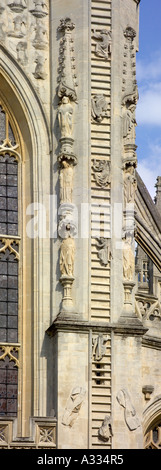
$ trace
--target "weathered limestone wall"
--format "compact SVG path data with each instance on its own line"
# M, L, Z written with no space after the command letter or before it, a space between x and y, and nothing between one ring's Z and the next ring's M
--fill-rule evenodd
M113 434L112 448L125 449L137 449L142 448L143 444L142 431L142 369L140 360L142 351L142 338L123 334L121 335L115 336L113 343L113 348L114 352L112 360L112 395L113 409L112 413L113 423Z
M54 379L57 382L53 384L53 392L56 392L55 398L57 405L55 401L55 411L58 418L57 429L57 444L59 449L63 449L88 448L88 406L89 380L88 359L88 334L67 331L58 331L57 338L53 338L54 345L56 341L57 346L53 360L58 372L58 375L54 374Z

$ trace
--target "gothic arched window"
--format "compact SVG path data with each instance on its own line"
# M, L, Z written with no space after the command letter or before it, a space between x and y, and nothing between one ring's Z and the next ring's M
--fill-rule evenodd
M153 425L149 431L147 433L145 437L145 448L148 449L161 449L161 420L159 420L157 424Z
M19 278L18 274L19 270L20 249L19 216L21 177L21 155L22 149L18 130L14 120L4 103L0 102L0 416L17 416L18 378L19 353L18 314L18 294Z

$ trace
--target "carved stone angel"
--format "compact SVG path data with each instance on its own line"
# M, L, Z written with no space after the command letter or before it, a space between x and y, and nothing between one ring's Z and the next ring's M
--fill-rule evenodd
M97 245L98 251L98 256L100 260L102 265L107 266L111 258L111 253L109 245L109 239L107 239L102 237L97 239L98 243Z
M94 31L93 29L93 37L97 42L96 46L95 47L95 52L96 56L103 58L106 60L108 59L108 56L111 51L111 32L106 30L102 30L96 33L95 29Z
M105 188L109 185L110 179L110 166L108 161L100 160L98 161L94 160L93 164L93 168L97 184L103 188Z
M111 417L109 416L105 416L104 420L101 427L99 428L98 433L99 438L103 441L106 442L109 440L110 436L113 436L112 425L111 421Z
M91 106L91 111L92 119L97 122L102 122L102 121L104 117L108 117L108 103L105 96L102 94L97 94L92 97Z
M140 425L140 424L136 411L131 402L131 400L128 391L125 389L123 389L119 391L117 395L117 399L119 403L124 409L124 411L125 421L128 427L131 431L137 429Z

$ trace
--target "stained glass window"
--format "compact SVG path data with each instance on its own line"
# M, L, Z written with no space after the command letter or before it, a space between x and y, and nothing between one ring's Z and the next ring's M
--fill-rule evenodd
M18 232L18 189L19 167L20 156L18 152L19 148L17 133L15 137L11 122L10 116L4 106L0 104L0 416L16 416L17 412L18 382L18 348L14 348L18 341L18 282L19 260L19 250L20 240Z

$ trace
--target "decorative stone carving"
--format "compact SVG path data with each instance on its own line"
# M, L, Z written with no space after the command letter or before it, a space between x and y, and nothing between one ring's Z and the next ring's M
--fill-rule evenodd
M74 272L74 268L75 248L75 244L74 239L69 236L68 237L62 241L60 255L60 267L61 277L63 276L73 277Z
M124 171L124 202L125 204L129 203L133 203L134 205L135 198L135 194L137 187L135 172L135 169L133 165L127 165Z
M0 41L3 42L4 42L6 36L6 32L5 23L4 22L0 22Z
M7 434L8 429L8 425L0 425L0 444L7 444L8 438L8 432Z
M14 37L16 38L20 38L24 37L26 31L27 30L23 31L23 27L26 27L26 23L27 21L26 16L17 15L14 19L13 22L14 26L14 30L8 32L8 36Z
M75 205L70 203L62 203L59 208L59 214L60 218L58 226L58 233L61 238L65 238L70 235L71 238L75 238L77 235L78 220L77 219L78 215L76 210L75 209Z
M8 4L8 5L13 12L19 13L23 12L23 11L27 6L27 0L17 0L15 1Z
M73 149L74 139L70 137L61 137L60 140L61 147L60 150L58 157L58 162L62 165L64 160L65 160L74 166L75 165L77 164L77 158L73 151Z
M111 436L113 436L112 426L111 417L106 415L103 421L102 425L99 429L98 431L98 435L99 439L103 441L104 442L108 442Z
M129 26L124 30L125 43L124 46L123 71L123 77L122 84L123 82L122 91L123 92L122 99L122 103L123 111L122 109L123 123L123 134L124 156L124 160L133 162L135 166L137 158L136 156L135 133L135 128L137 124L135 116L135 111L138 98L138 91L136 77L136 53L134 44L133 44L136 33L134 29Z
M17 359L17 355L13 354L16 353L19 351L19 347L14 346L10 345L0 345L0 360L4 360L6 356L8 356L10 361L13 361L15 364L15 366L19 367L19 360Z
M97 33L94 29L93 32L92 36L97 42L95 48L95 55L106 60L108 60L108 58L111 53L111 32L106 30L107 29L104 29L98 32Z
M66 238L62 241L60 251L60 258L59 262L60 266L60 270L61 274L60 281L63 287L63 289L62 310L66 311L71 310L73 310L73 305L72 292L71 292L74 279L74 270L75 248L75 242L73 238L71 237L70 233L71 227L69 223L66 228Z
M102 237L98 239L97 238L98 243L97 245L98 251L97 253L102 265L107 266L111 259L110 242L110 240Z
M73 129L73 107L70 103L69 97L63 95L62 100L58 108L58 115L59 125L61 133L61 137L71 137Z
M108 109L108 105L109 103L106 98L105 95L101 94L97 94L92 97L91 104L91 112L92 120L99 123L102 122L103 118L107 117L109 116Z
M67 203L72 203L73 185L73 166L69 164L66 160L63 160L62 163L62 167L60 170L60 175L59 179L60 183L60 201L61 205L63 203L69 202Z
M123 131L124 145L126 142L126 144L130 143L131 144L135 144L135 139L136 135L135 130L136 125L137 125L135 117L135 111L136 107L133 103L128 105L128 102L127 102L123 109Z
M65 409L64 414L62 418L62 423L63 425L72 427L80 411L81 407L86 395L86 392L84 388L78 386L73 389L71 394L67 402L66 408Z
M60 19L60 26L58 27L58 31L63 33L64 36L61 41L60 48L60 57L59 61L60 65L59 70L60 73L58 91L58 95L61 99L62 96L68 96L71 100L76 101L77 97L76 91L75 86L76 88L76 81L75 66L74 64L75 58L73 53L74 51L72 35L72 32L75 27L70 18Z
M39 18L45 17L48 14L47 3L46 1L42 0L33 0L34 4L35 4L35 8L29 11L36 17Z
M1 252L5 253L6 249L9 249L9 252L14 254L15 255L15 259L19 260L20 258L20 256L18 252L15 248L16 244L18 247L20 243L20 241L16 239L17 240L6 238L2 238L1 237L0 242L4 245L0 246L0 254Z
M154 326L159 324L161 320L161 303L160 303L158 298L156 298L153 296L147 296L139 294L137 294L136 297L136 301L135 305L136 313L139 319L143 321L148 320L152 321Z
M27 53L26 54L27 48L27 42L24 42L20 41L17 45L16 49L17 53L17 59L20 64L20 65L25 66L27 64L28 60Z
M130 431L135 430L140 426L140 424L136 411L131 402L131 399L127 390L125 389L123 389L118 392L117 397L116 397L119 403L124 409L124 415L125 421Z
M133 40L136 36L136 32L132 27L128 26L127 27L124 31L124 35L128 40L132 40L133 42Z
M133 281L134 278L135 266L134 250L133 243L133 239L130 234L127 234L126 238L124 239L123 254L123 274L124 280L129 281Z
M104 160L94 160L93 162L93 166L94 174L97 184L103 188L107 188L109 186L110 180L110 164L108 161Z
M138 98L138 91L136 77L136 60L135 56L136 54L134 48L133 41L136 35L134 29L129 26L124 30L124 36L126 40L124 47L124 51L123 74L123 89L122 87L123 93L122 104L126 106L124 122L124 133L126 134L128 131L128 123L130 120L130 126L131 126L132 116L133 116L134 123L135 121L134 113ZM130 113L132 114L131 117ZM126 116L127 113L127 118Z
M94 360L97 361L101 361L104 356L106 352L106 344L109 338L110 337L106 336L105 337L101 334L100 333L97 337L92 339L93 351Z
M35 32L35 36L32 43L35 49L44 50L45 50L48 44L47 33L47 29L46 27L40 19L36 20L36 24L34 28Z
M44 69L45 62L46 60L43 56L39 55L38 55L35 60L36 65L35 70L35 72L33 74L36 79L44 79L42 80L46 79L47 75L47 74Z
M146 401L150 400L151 396L151 394L152 394L154 390L154 386L150 385L146 385L142 387L142 392L144 395Z
M48 426L43 426L39 427L39 444L43 443L50 444L54 444L55 442L55 437L56 439L55 433L55 429L52 425L52 427Z
M0 15L3 13L6 7L6 1L5 0L1 0L0 9Z

